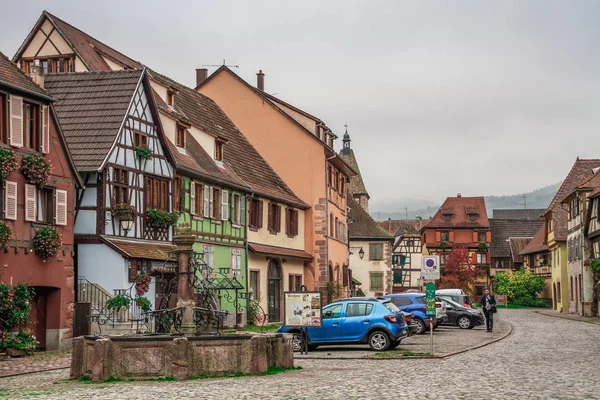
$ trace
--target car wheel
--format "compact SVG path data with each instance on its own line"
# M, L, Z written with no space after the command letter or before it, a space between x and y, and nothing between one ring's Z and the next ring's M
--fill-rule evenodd
M472 325L471 319L470 318L466 316L461 316L457 321L457 325L462 329L470 329Z
M293 351L294 352L301 352L304 346L304 340L301 334L299 333L293 333L292 343Z
M383 351L387 350L390 346L390 340L387 334L381 331L376 331L371 333L369 337L369 345L372 350L377 351Z
M415 324L418 325L418 329L417 334L423 334L426 330L427 327L424 321L420 319L415 319Z

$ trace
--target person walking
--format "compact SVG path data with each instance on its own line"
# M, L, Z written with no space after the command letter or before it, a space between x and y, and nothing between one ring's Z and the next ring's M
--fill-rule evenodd
M480 301L481 306L483 310L486 320L487 332L493 332L493 315L496 311L496 301L494 296L490 294L489 290L486 289Z

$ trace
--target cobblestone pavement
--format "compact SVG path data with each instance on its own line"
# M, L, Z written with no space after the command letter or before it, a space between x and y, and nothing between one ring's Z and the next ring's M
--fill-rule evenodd
M514 325L513 333L505 339L487 346L443 359L359 360L298 360L296 364L304 368L299 371L291 371L273 376L228 378L179 382L141 382L86 384L78 382L67 382L68 369L0 379L0 397L15 399L34 397L40 399L126 399L142 397L146 400L180 398L231 399L386 399L402 397L416 399L600 399L600 327L593 324L550 317L527 310L501 310L498 315Z
M51 370L70 366L71 358L70 352L66 351L58 351L54 352L43 352L37 353L32 356L23 358L15 358L5 361L0 361L0 377L16 375L20 374Z

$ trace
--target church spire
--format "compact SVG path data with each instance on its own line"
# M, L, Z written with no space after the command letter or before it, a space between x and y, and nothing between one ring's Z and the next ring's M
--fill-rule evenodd
M350 136L347 129L348 125L347 123L344 125L346 129L343 138L343 146L342 153L347 154L350 152L350 143L351 141Z

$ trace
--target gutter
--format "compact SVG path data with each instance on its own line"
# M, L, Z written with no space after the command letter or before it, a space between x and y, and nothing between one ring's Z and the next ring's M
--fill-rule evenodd
M248 187L237 184L207 175L198 172L192 169L186 167L178 166L176 169L185 173L188 175L204 180L210 183L214 183L223 185L235 189L242 191L246 193L253 191L250 187Z
M28 94L28 95L43 99L51 102L55 102L57 100L49 96L39 93L25 88L8 83L4 81L0 81L0 84L16 91Z

